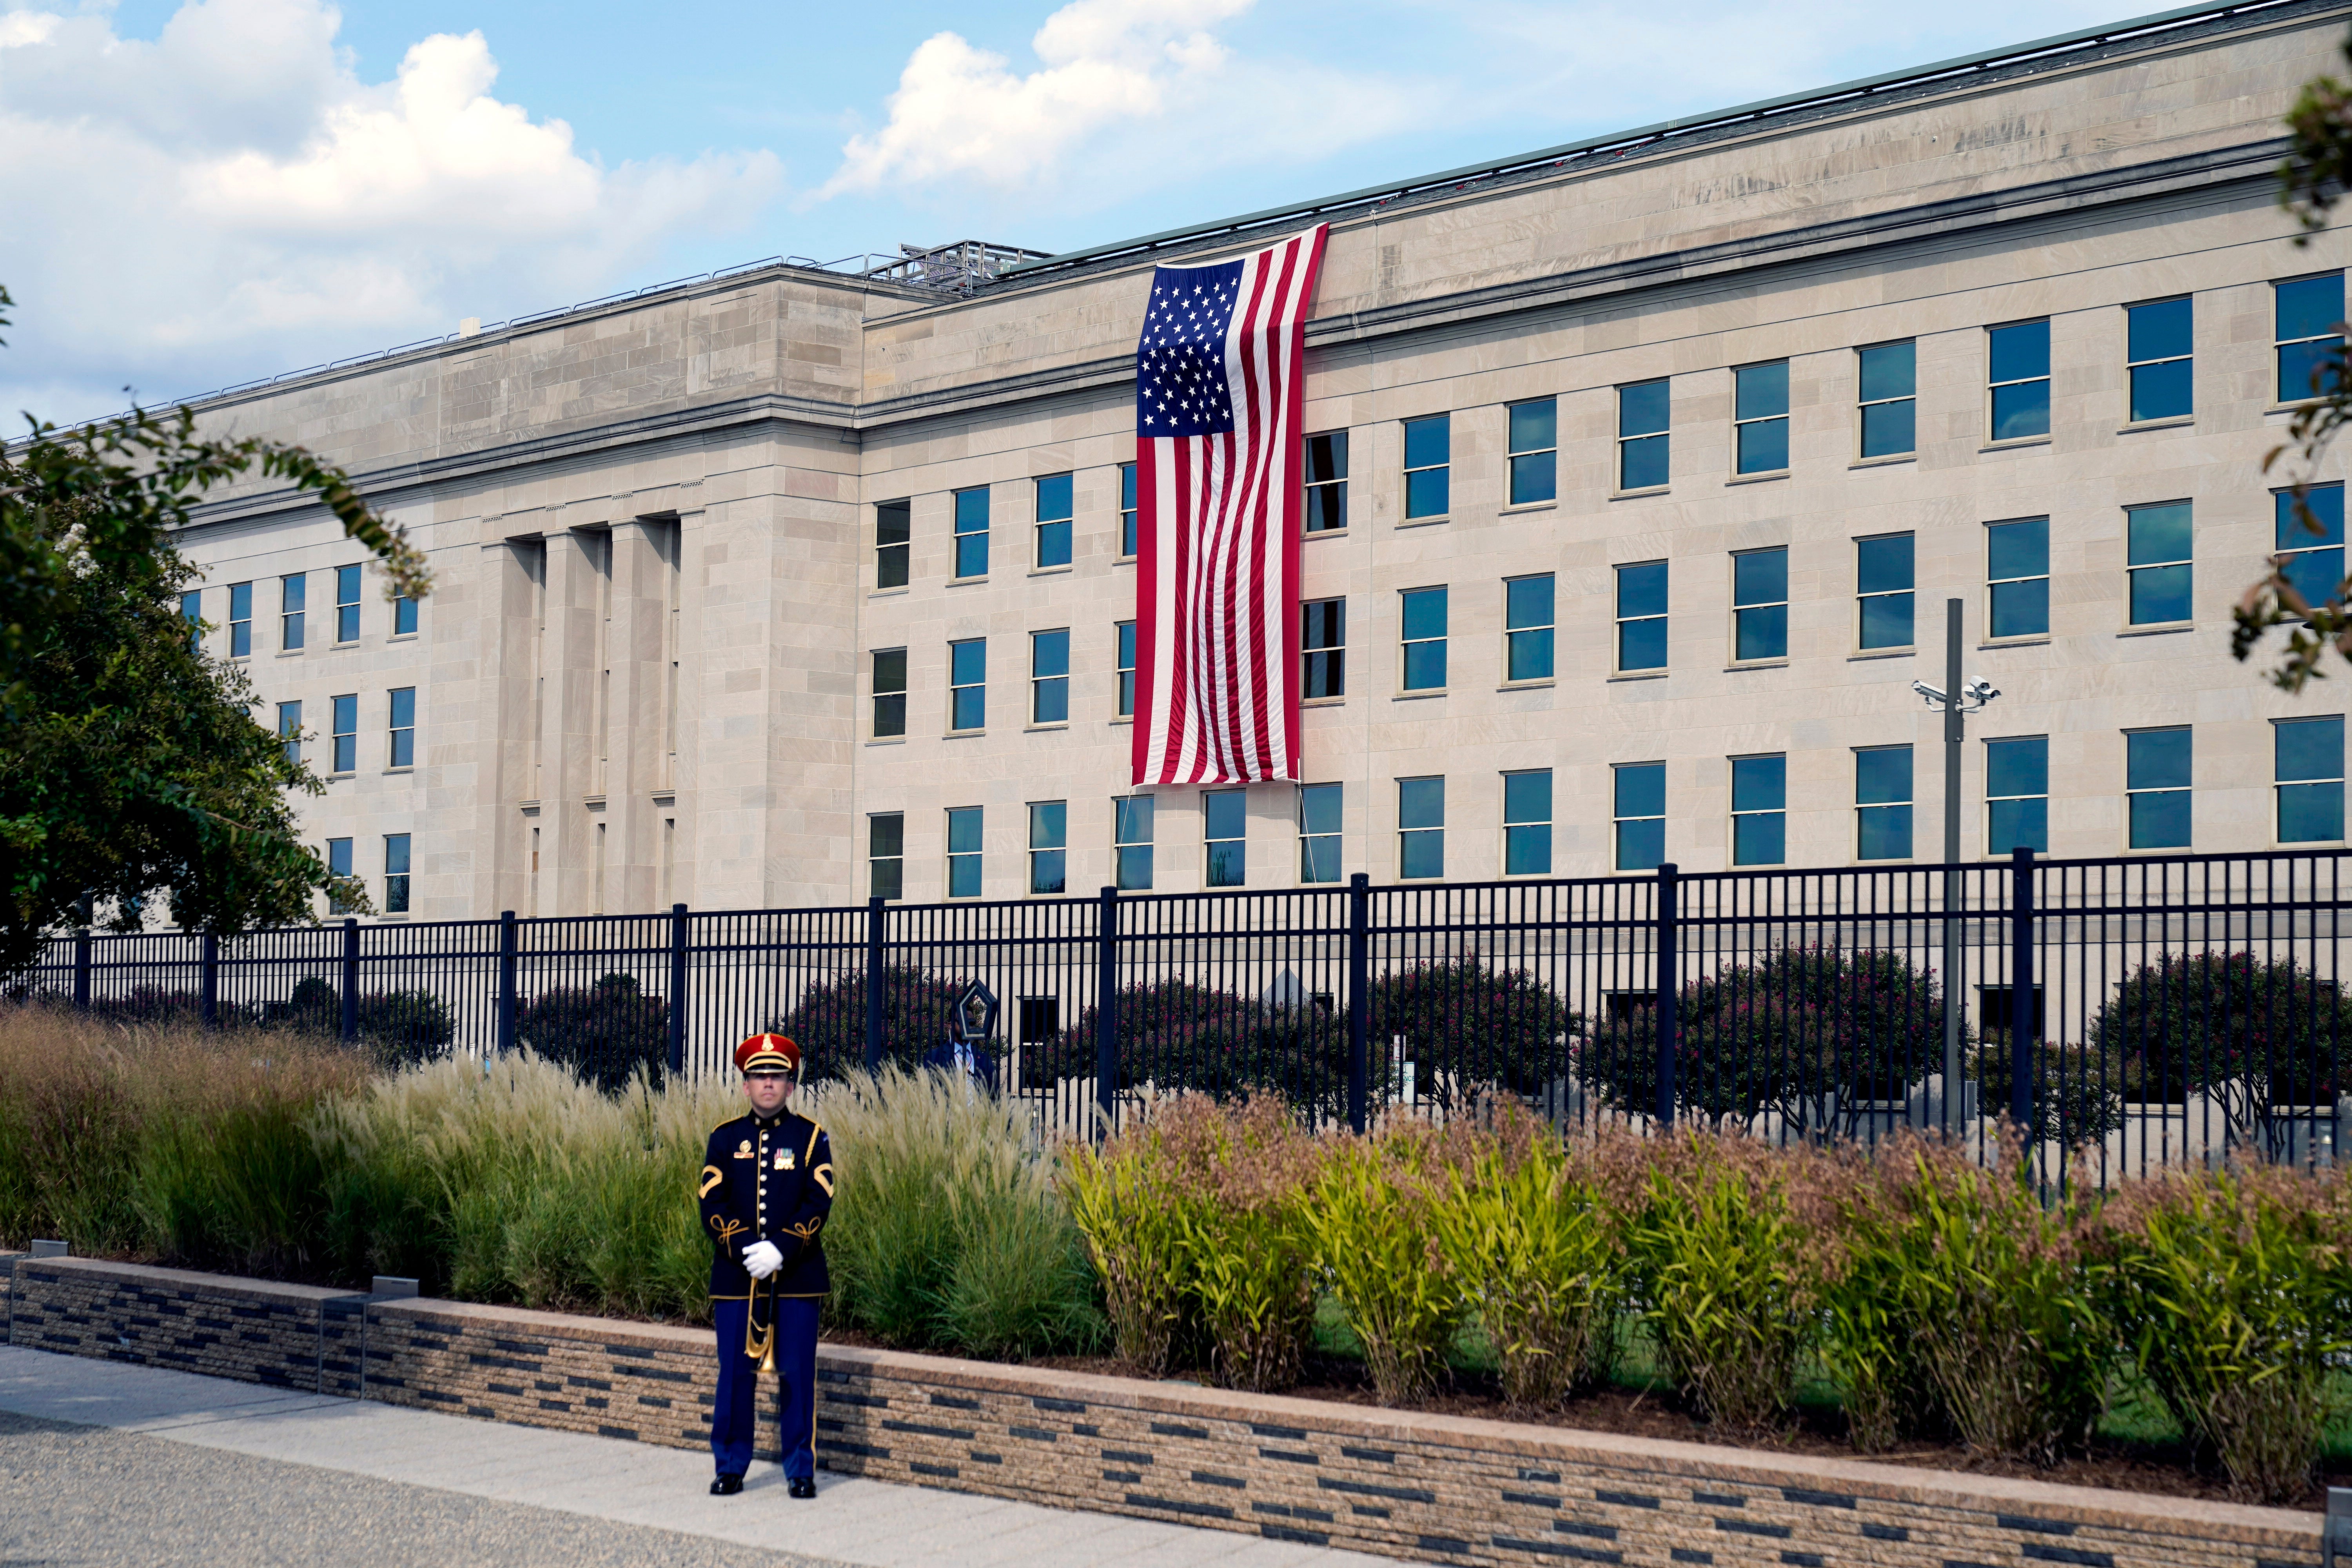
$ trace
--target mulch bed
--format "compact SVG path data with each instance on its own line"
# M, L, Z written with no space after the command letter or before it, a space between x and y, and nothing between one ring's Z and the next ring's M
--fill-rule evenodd
M1452 1387L1418 1408L1439 1414L1512 1421L1541 1426L2049 1481L2061 1484L2222 1501L2239 1501L2218 1471L2193 1467L2183 1445L2101 1441L2048 1468L1973 1453L1958 1442L1911 1441L1882 1453L1860 1454L1846 1441L1844 1416L1833 1407L1801 1406L1779 1431L1760 1436L1726 1435L1687 1411L1667 1392L1611 1388L1578 1396L1556 1412L1515 1411L1503 1401L1492 1375L1456 1370ZM1380 1403L1360 1363L1342 1358L1310 1356L1301 1384L1283 1392L1295 1397L1374 1407ZM1118 1357L1039 1357L1026 1364L1118 1377L1137 1375ZM2352 1465L2339 1457L2322 1467L2326 1473L2299 1500L2280 1506L2322 1512L2327 1485L2352 1486ZM872 1338L826 1326L826 1341L868 1348L888 1348Z

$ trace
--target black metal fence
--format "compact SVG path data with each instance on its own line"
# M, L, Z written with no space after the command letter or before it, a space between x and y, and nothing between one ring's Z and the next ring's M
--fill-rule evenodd
M2337 974L2346 851L2117 859L1736 872L1491 883L1337 888L730 912L315 926L225 939L173 933L59 938L17 984L107 1014L309 1028L403 1059L532 1048L613 1086L636 1073L715 1072L741 1036L769 1026L794 1036L818 1078L922 1056L946 1039L954 1003L976 981L1001 1000L992 1046L1003 1089L1032 1102L1042 1131L1076 1136L1175 1089L1279 1092L1310 1120L1362 1126L1399 1105L1445 1116L1489 1092L1511 1092L1569 1130L1695 1119L1780 1140L1883 1139L1907 1126L1989 1142L2004 1115L2022 1128L2049 1175L2089 1160L2095 1178L2244 1153L2308 1163L2352 1156L2352 1006Z

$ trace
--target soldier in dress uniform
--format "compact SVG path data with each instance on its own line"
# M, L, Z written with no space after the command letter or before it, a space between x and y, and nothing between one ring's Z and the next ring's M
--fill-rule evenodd
M709 1490L722 1496L740 1492L753 1453L758 1373L771 1368L779 1373L782 1463L792 1498L814 1498L814 1362L820 1299L830 1288L820 1235L832 1204L835 1180L827 1135L821 1125L788 1109L801 1066L801 1048L789 1037L764 1032L742 1041L733 1054L750 1105L748 1113L720 1125L710 1133L698 1192L703 1225L716 1247L710 1279L719 1365L710 1437L718 1474Z

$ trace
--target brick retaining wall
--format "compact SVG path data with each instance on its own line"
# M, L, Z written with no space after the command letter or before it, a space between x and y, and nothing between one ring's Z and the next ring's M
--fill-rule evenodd
M1225 1529L1423 1560L1479 1564L1581 1563L1650 1568L2319 1568L2319 1520L2310 1514L1947 1472L1366 1407L887 1352L826 1346L820 1351L819 1463L835 1472ZM353 1395L488 1418L692 1448L704 1446L714 1372L708 1331L421 1299L390 1299L87 1260L15 1258L8 1343Z

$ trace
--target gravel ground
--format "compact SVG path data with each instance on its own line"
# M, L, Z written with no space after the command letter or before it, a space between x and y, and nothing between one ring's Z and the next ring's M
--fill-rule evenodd
M510 1568L591 1568L599 1564L645 1565L648 1568L836 1568L826 1560L753 1549L676 1532L274 1460L101 1427L70 1425L0 1411L0 1568L67 1568L168 1563L431 1568L460 1563Z

